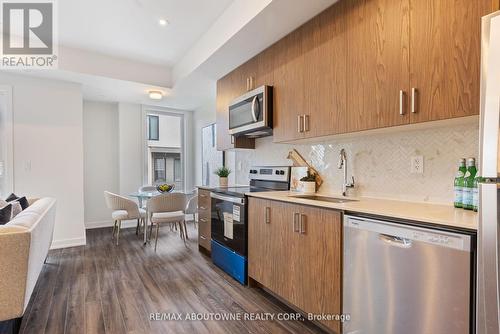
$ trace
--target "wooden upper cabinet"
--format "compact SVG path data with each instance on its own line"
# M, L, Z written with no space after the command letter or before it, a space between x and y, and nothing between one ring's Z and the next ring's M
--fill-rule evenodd
M351 0L346 2L347 36L347 128L348 132L406 124L410 121L408 106L409 68L409 0ZM401 91L404 95L401 102Z
M347 76L346 27L346 22L343 8L347 7L345 1L340 1L323 12L304 25L303 49L305 58L304 63L304 113L309 125L303 136L308 138L342 133L346 131L347 110L346 83Z
M243 94L246 90L246 83L240 70L236 69L217 81L216 106L217 142L217 150L225 150L239 148L248 148L250 149L255 147L255 143L254 139L243 137L234 137L229 134L229 104L237 97Z
M301 27L273 45L274 51L274 85L273 93L274 97L273 120L273 134L275 142L279 142L303 138L303 132L299 132L299 127L298 120L299 116L304 114L304 58L302 38L304 31Z
M452 118L479 114L480 86L480 61L481 17L490 13L495 9L493 0L411 0L410 15L411 29L411 46L410 87L416 89L415 100L415 112L410 114L412 123Z

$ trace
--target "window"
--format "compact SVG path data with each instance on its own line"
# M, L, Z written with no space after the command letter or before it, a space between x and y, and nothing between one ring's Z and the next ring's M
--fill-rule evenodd
M176 183L182 181L181 161L180 159L181 158L178 158L174 159L174 179Z
M148 140L160 141L159 140L159 116L152 115L148 115Z

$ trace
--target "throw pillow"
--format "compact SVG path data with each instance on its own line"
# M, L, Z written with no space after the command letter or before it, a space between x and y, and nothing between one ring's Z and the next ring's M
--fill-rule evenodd
M12 206L13 205L9 204L8 205L0 209L0 225L3 225L7 223L11 220L12 210Z
M2 208L6 206L7 204L8 206L8 202L4 201L5 200L0 199L0 208Z
M15 217L21 212L23 211L22 207L20 202L16 200L17 201L13 201L9 203L12 204L12 211L11 220Z
M21 197L16 196L13 192L12 194L7 197L6 201L8 202L17 201L21 204L22 210L26 209L29 205L29 203L25 196Z

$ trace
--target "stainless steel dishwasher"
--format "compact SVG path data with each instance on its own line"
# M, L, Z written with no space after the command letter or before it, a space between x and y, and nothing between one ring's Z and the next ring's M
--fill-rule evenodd
M360 217L346 215L344 221L343 304L343 314L349 315L350 320L343 323L343 334L452 334L471 333L471 290L473 258L471 251L472 236Z

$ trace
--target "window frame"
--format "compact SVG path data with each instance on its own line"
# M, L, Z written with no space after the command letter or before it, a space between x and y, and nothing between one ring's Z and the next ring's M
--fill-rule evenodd
M147 115L148 119L148 140L151 141L159 141L159 115ZM153 138L151 128L152 130L152 124L151 119L154 118L156 119L156 138Z

